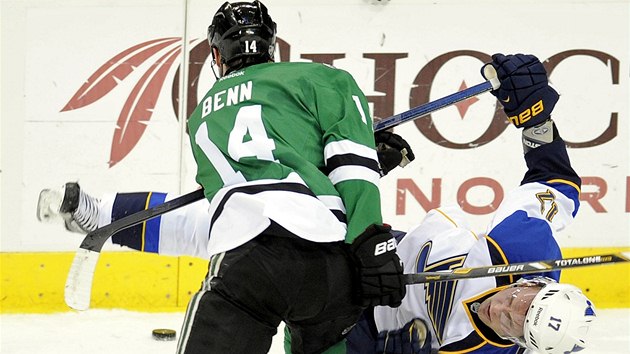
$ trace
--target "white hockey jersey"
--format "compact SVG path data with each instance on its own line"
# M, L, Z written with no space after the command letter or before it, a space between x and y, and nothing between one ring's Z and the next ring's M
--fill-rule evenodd
M556 180L545 183L526 183L508 195L498 209L484 234L478 235L471 231L464 214L459 207L444 207L430 211L420 225L411 229L401 240L398 247L398 253L404 263L405 273L411 273L483 266L561 258L561 252L554 235L572 221L578 207L579 187L571 181ZM378 331L399 329L415 318L422 318L427 322L432 333L432 347L444 353L516 353L518 349L512 342L500 338L479 320L475 312L481 301L517 280L519 276L503 276L413 285L409 286L402 305L398 308L378 307L373 312ZM559 271L540 274L559 280Z

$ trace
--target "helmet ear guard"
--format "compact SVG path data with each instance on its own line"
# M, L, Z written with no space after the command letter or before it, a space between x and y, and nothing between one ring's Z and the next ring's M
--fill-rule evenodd
M537 352L548 354L560 354L578 351L586 347L586 337L590 327L596 316L593 304L582 292L579 288L569 284L561 284L553 282L545 285L534 298L527 313L524 325L524 337L519 339L519 344Z
M276 42L276 24L269 15L266 7L258 1L246 2L224 3L216 13L211 24L208 28L208 40L211 47L217 49L220 54L222 61L231 71L249 65L266 62L273 60Z

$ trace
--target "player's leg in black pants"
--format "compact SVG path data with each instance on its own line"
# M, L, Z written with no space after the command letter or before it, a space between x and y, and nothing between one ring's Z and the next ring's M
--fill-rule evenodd
M284 320L291 331L292 353L319 353L343 339L360 314L361 309L352 303L352 281L350 264L342 243L315 243L292 236L282 236L263 234L242 246L228 252L214 256L209 264L209 272L202 290L191 299L180 338L178 353L192 354L203 353L267 353L280 322Z

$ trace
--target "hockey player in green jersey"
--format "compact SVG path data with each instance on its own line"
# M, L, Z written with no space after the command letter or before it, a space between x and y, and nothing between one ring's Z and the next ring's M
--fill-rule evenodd
M83 234L89 233L114 221L174 198L176 195L159 192L106 193L97 198L85 192L77 182L68 182L61 190L49 189L42 190L37 208L37 216L40 221L48 223L62 219L66 230ZM210 258L208 252L210 221L207 212L210 203L206 198L138 225L126 229L113 235L111 241L115 244L144 252L151 252L166 255L188 255L206 259ZM374 137L376 143L380 174L384 176L397 166L404 166L415 159L414 153L408 143L399 135L389 132L375 132ZM340 354L346 352L346 347L342 342L325 352L329 354ZM291 353L290 334L285 334L285 353Z
M279 322L284 321L291 332L291 350L295 353L320 353L340 342L354 324L364 307L378 305L398 306L405 294L401 265L389 227L382 224L378 183L380 177L371 120L365 96L347 72L316 63L273 63L276 27L263 3L253 2L224 3L216 13L208 30L208 38L217 68L217 81L190 117L188 125L192 149L198 169L196 178L210 203L210 267L202 289L190 301L178 348L179 353L267 353Z

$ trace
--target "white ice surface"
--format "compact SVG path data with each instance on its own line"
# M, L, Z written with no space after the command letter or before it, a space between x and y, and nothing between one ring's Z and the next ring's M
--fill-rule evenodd
M152 329L165 328L175 329L179 335L183 313L143 313L118 310L90 310L83 312L70 312L54 314L20 314L0 315L0 354L109 354L113 353L120 354L128 353L139 354L175 354L176 341L167 342L153 340L151 336ZM591 347L579 354L609 354L630 353L630 308L621 310L599 310L597 323L590 336ZM280 329L274 340L270 353L283 354Z

